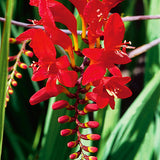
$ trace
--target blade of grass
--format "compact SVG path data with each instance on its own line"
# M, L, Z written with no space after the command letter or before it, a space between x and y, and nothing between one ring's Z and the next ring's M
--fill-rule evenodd
M2 148L3 134L4 126L5 108L5 102L6 92L7 76L8 70L7 72L8 63L9 45L10 30L11 26L11 21L13 6L13 0L8 0L7 3L6 20L5 24L4 22L4 27L3 32L1 45L0 56L0 76L1 74L0 83L0 155L1 157Z

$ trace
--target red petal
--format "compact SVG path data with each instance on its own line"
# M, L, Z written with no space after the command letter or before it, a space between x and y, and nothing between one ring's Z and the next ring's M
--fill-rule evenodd
M56 62L57 68L61 69L65 69L69 67L70 65L68 58L65 54L64 56L62 56L56 59Z
M20 34L16 39L18 41L22 41L26 40L31 39L33 38L34 34L36 31L36 29L28 29L28 30Z
M87 2L87 0L69 0L77 9L80 15L82 16L83 14L84 7L86 6Z
M109 102L109 97L105 97L97 96L96 103L99 107L100 108L102 109L103 108L107 106Z
M84 50L83 48L82 54L91 59L97 61L100 59L103 54L101 53L103 53L103 49L94 48L94 49L85 48Z
M65 50L73 48L72 47L72 42L69 36L60 30L55 26L55 23L51 12L47 6L46 5L46 1L42 0L40 0L39 7L39 13L43 21L43 24L45 29L50 36L51 40L52 38L53 44L56 44L61 46L61 47L65 49Z
M49 77L48 76L47 68L41 67L38 69L38 67L36 71L36 68L34 71L33 69L32 81L41 81Z
M89 83L89 82L93 82L94 81L102 78L106 72L106 70L103 66L96 64L92 64L94 65L90 65L85 71L83 75L82 84L83 85L85 85Z
M51 5L53 6L48 9L50 9L53 16L53 19L57 22L59 22L63 24L75 35L77 35L77 23L75 18L73 14L62 4L60 2L54 1L53 5Z
M116 66L110 66L108 67L107 67L112 75L117 76L122 76L120 69Z
M74 71L67 71L61 70L59 73L58 78L59 82L65 86L68 87L74 87L77 81L78 76L76 72Z
M46 87L44 87L38 91L31 97L29 101L31 105L34 105L41 102L46 100L50 98L51 97L47 92Z
M106 50L109 49L111 50L116 48L119 44L120 46L124 37L125 30L123 22L120 16L118 15L120 14L115 13L111 15L107 21L104 29L104 45Z
M39 59L43 59L43 61L54 61L56 57L56 51L54 46L52 42L43 30L39 29L37 29L36 32L35 32L31 42L31 47L32 47L35 54Z
M103 1L108 8L110 10L120 3L121 2L124 0L103 0Z
M93 92L88 92L86 95L86 96L88 99L94 101L92 102L96 102L97 96L97 94Z

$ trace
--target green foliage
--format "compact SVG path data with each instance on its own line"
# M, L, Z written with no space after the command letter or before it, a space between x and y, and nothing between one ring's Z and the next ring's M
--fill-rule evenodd
M3 28L2 40L1 41L0 58L0 76L1 74L0 83L0 157L1 155L2 148L3 134L4 126L5 108L6 92L7 84L7 80L8 68L8 64L9 46L9 40L10 34L11 22L12 16L13 4L13 0L8 0L7 3L6 17L6 21Z

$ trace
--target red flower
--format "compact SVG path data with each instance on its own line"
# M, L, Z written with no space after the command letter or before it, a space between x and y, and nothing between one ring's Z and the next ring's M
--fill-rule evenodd
M40 81L45 79L48 78L48 79L47 83L45 87L41 89L31 97L30 102L33 105L40 102L45 100L53 96L56 96L62 92L66 92L66 90L63 86L55 84L57 80L62 84L65 86L70 87L74 87L74 86L77 81L78 76L76 72L74 71L70 71L67 69L70 65L67 56L63 56L56 59L56 52L53 43L43 30L39 29L29 29L18 37L17 36L17 40L22 41L27 39L31 39L30 47L31 46L32 47L35 54L39 60L31 65L33 69L33 73L32 80L35 81Z
M96 0L90 0L87 4L84 10L84 14L85 20L89 25L88 32L88 36L89 42L91 45L91 46L95 44L96 38L97 38L103 34L101 30L102 26L106 23L108 15L111 9L117 5L119 3L123 1L124 0L102 0L104 1Z
M93 90L93 92L89 92L86 94L87 98L95 102L99 107L100 108L104 108L108 103L113 110L115 105L114 98L120 98L122 99L130 97L132 94L132 93L129 88L124 85L129 82L131 80L130 77L118 77L114 76L112 77L105 77L100 80L97 86L97 83L96 86Z
M77 27L76 20L69 10L64 6L60 3L53 0L30 0L30 5L33 5L38 7L40 16L41 17L40 24L44 26L46 32L52 40L53 44L55 44L60 45L63 49L67 51L70 57L72 67L75 67L75 62L74 58L72 42L69 36L65 33L56 27L55 22L56 21L64 24L71 30L73 37L75 45L75 50L78 50L77 31ZM67 19L66 17L67 15Z
M35 54L39 60L38 63L35 63L31 66L33 66L33 70L34 72L32 78L33 81L39 81L47 78L52 77L53 81L54 79L58 79L60 83L68 87L74 87L78 77L77 73L74 71L70 71L67 69L70 65L67 56L63 56L56 59L56 52L53 43L43 30L39 29L30 29L25 32L24 32L16 39L22 41L22 40L31 39L30 47L31 46L32 47Z
M120 16L116 13L111 15L106 24L104 30L104 49L97 49L99 48L91 49L85 49L81 52L87 57L90 58L90 65L86 70L83 75L83 79L82 84L85 85L88 83L102 78L106 72L106 67L113 75L120 76L121 76L121 73L119 69L114 65L117 64L125 64L130 62L131 61L126 53L119 49L122 45L122 42L124 35L125 30L124 25L122 21Z

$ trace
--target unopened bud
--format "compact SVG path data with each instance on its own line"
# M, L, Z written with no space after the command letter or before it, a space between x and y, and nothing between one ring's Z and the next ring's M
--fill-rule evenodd
M78 126L82 128L97 128L99 125L100 124L96 121L90 121L85 123L81 123L77 121Z
M73 153L68 157L71 159L75 159L79 157L81 153L80 151Z
M13 93L13 89L10 87L9 86L8 93L12 95Z
M66 107L70 105L69 104L66 100L60 100L56 102L52 105L52 109L55 110L61 109Z
M100 124L96 121L88 121L90 122L86 122L85 125L87 128L97 128L99 125Z
M85 160L97 160L97 157L93 156L88 156L86 155L84 156Z
M77 132L76 131L75 129L63 129L63 131L62 129L60 133L61 135L62 136L68 136L73 134Z
M94 153L98 151L98 148L96 147L94 147L82 146L82 149L88 152L93 153Z
M25 55L32 58L33 56L33 52L29 50L25 50L24 53Z
M14 38L9 38L9 43L13 44L16 43L16 39Z
M16 87L17 85L17 80L16 82L13 78L11 82L12 86Z
M22 74L16 71L15 72L15 77L16 77L20 79L22 78Z
M58 120L59 123L65 123L74 121L76 119L74 117L70 117L70 116L65 115L58 118Z
M69 148L73 148L77 146L79 142L78 140L76 141L72 141L67 143L67 145Z
M17 60L17 55L13 56L9 56L8 59L9 62L14 61L16 58Z
M9 95L7 93L6 98L6 102L9 102Z
M85 114L86 113L90 112L97 111L99 108L97 104L87 104L84 109Z
M27 69L27 65L25 63L19 62L18 61L18 66L23 69Z
M83 135L84 134L80 135L81 138L87 140L100 140L100 138L101 138L99 134L91 134Z

